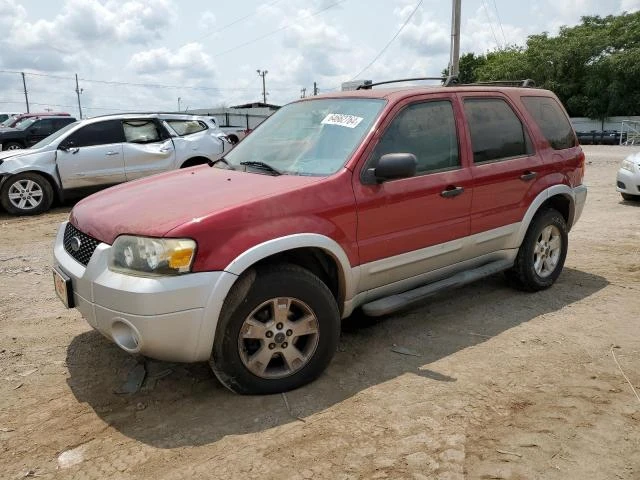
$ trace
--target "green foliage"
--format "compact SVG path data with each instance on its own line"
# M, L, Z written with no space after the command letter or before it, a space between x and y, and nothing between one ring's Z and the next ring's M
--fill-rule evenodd
M540 87L554 91L563 102L572 116L586 116L592 118L603 118L615 115L640 115L640 12L605 17L593 16L583 17L579 25L572 27L562 27L556 37L545 33L529 36L524 47L509 47L482 55L466 54L460 60L461 81L468 84L477 81L506 80L532 78Z

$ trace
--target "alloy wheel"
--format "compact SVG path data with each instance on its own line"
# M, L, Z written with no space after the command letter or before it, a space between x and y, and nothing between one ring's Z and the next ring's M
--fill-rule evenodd
M37 183L28 179L23 179L17 181L10 186L8 192L8 197L12 205L21 210L30 210L39 206L43 199L44 194L41 186Z

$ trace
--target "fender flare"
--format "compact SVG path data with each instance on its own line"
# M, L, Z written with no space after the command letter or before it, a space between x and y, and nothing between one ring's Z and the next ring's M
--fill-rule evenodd
M566 185L554 185L538 194L529 207L523 218L519 231L515 237L515 241L511 248L519 248L523 241L530 224L533 218L544 202L555 196L564 196L570 201L569 216L567 224L570 230L574 222L575 218L575 194L574 189Z

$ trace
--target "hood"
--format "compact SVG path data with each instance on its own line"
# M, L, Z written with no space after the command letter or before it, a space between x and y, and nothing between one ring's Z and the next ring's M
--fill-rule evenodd
M39 153L50 150L50 148L45 147L36 149L31 148L27 149L0 151L0 164L8 160L18 159L18 158Z
M297 189L319 181L323 177L293 176L289 175L275 176L199 166L158 175L113 187L82 200L72 210L70 220L78 229L105 243L112 244L118 235L127 234L161 237L177 227L191 221L198 221L226 210L240 206L246 206L259 199Z

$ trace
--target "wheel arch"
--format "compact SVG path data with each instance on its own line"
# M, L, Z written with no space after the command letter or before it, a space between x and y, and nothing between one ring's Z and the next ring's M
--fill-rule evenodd
M181 164L179 168L186 168L199 165L206 164L209 160L210 159L204 156L195 156L186 160Z
M541 192L533 201L526 212L521 224L517 237L517 241L514 248L518 248L522 243L531 222L536 213L542 209L549 207L557 209L563 216L570 230L574 222L576 210L575 194L572 188L566 185L555 185Z
M48 181L52 188L54 192L55 198L59 201L63 201L64 198L62 189L59 183L56 178L56 176L49 172L42 170L25 168L27 169L21 169L21 170L3 174L1 172L0 185L0 190L2 189L7 181L13 177L20 174L29 173L35 174L39 175L43 177Z

